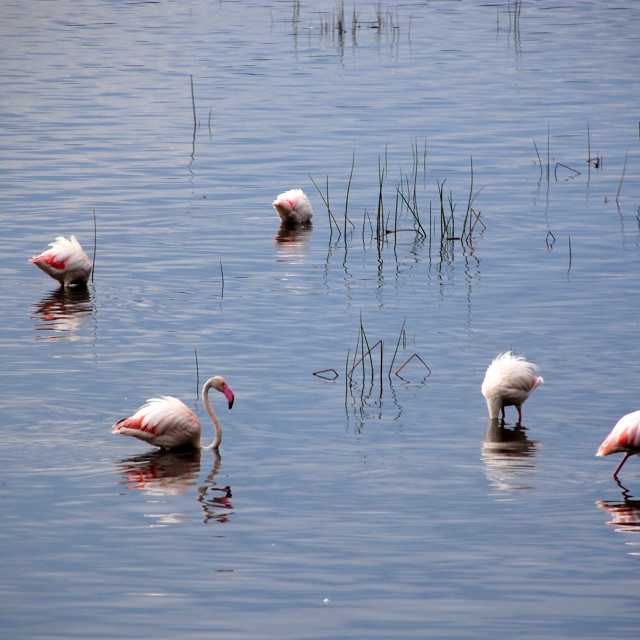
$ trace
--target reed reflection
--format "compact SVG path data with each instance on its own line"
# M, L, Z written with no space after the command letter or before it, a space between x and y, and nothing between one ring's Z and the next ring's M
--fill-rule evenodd
M57 339L76 340L79 336L72 335L85 324L91 316L93 311L93 305L89 289L82 287L73 287L71 288L59 289L49 293L37 304L33 305L31 318L40 321L34 328L38 331L58 333L65 335L46 335L39 339Z
M230 486L218 487L215 479L221 464L221 456L213 451L213 466L202 485L197 484L201 468L201 458L204 451L197 449L183 451L175 451L155 450L148 453L123 459L116 463L124 479L120 482L129 490L135 489L142 490L147 495L155 497L185 495L191 487L197 486L196 497L203 511L203 523L212 521L227 522L233 508L231 501L232 494ZM159 518L162 523L191 521L187 516L171 513L169 514L149 514L149 517Z
M489 425L486 432L482 446L482 457L484 464L485 475L494 487L502 491L533 488L530 479L535 468L535 457L537 450L537 442L528 439L527 428L519 424L512 428L507 428L499 418L489 419Z

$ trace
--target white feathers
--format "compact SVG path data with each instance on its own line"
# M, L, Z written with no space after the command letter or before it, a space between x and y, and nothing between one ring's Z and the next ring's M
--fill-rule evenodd
M482 393L486 400L491 419L496 419L501 411L504 420L506 406L515 406L518 411L520 423L522 419L521 407L534 389L544 383L543 377L536 375L540 367L528 361L522 356L517 356L510 351L497 356L487 369L482 386Z
M308 198L301 189L295 188L279 194L272 204L283 223L292 224L306 224L310 222L313 215L312 206Z

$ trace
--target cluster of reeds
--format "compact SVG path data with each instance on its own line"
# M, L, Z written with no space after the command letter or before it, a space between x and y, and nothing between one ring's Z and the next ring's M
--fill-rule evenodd
M378 385L380 399L383 393L383 380L385 375L384 356L384 341L379 339L371 345L364 328L361 316L360 323L353 352L349 348L345 364L345 385L347 393L357 387L363 390L367 388L372 389ZM400 366L394 369L400 350L406 352L407 346L407 337L405 327L406 320L402 325L391 361L386 371L386 376L390 381L393 375L405 383L410 381L401 374L411 362L418 362L422 372L419 382L423 384L431 374L431 369L419 354L415 352L409 355ZM313 375L332 381L340 376L335 367L314 372Z
M438 197L438 214L434 216L432 202L427 207L429 222L424 221L427 214L419 196L419 176L426 173L426 142L422 150L413 140L411 171L405 175L400 171L400 181L393 186L393 206L389 207L385 204L389 200L387 187L388 165L387 149L378 159L378 187L374 208L376 212L374 219L366 207L362 219L362 244L367 245L367 229L369 241L374 241L379 251L393 238L394 247L400 233L412 233L419 242L435 240L441 244L456 241L471 248L477 227L486 228L480 213L473 208L474 201L479 192L474 190L473 158L470 163L470 186L464 215L457 213L452 191L445 192L445 181L437 181ZM349 199L355 164L355 152L348 178L342 218L339 222L330 204L329 181L327 176L324 192L313 178L309 176L325 205L329 218L330 242L335 231L347 247L352 232L356 227L349 213Z
M319 15L320 25L320 35L324 38L330 40L332 44L337 45L341 48L345 46L345 35L350 34L352 39L352 44L357 45L357 33L363 29L375 30L379 39L384 35L395 40L400 29L398 11L398 5L395 6L395 11L389 8L384 8L381 0L374 3L374 14L371 20L361 20L355 3L352 8L350 22L343 0L337 0L332 12L324 12ZM294 17L293 24L296 34L300 19L300 2L294 2ZM410 38L411 20L409 20L409 25L407 29L407 37Z

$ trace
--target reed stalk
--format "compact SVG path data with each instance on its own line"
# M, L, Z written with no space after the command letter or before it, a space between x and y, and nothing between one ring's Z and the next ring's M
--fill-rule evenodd
M327 196L326 198L321 190L313 178L309 173L308 175L312 182L316 188L322 199L327 209L330 225L330 232L332 229L332 225L335 225L340 238L342 233L329 204L328 197L329 199L329 186L328 175L326 180L327 190Z
M616 196L616 203L619 209L619 198L622 186L623 181L625 176L628 156L628 149L625 155L625 158L622 173Z

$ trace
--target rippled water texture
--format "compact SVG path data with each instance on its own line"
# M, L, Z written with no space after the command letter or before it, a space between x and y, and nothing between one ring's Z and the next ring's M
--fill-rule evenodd
M1 4L0 168L2 415L0 506L0 624L6 638L57 638L575 638L637 638L640 465L634 457L622 469L619 486L611 476L620 457L595 458L595 450L619 417L639 406L640 140L639 130L640 10L637 3L469 2L363 3L313 2L35 2ZM175 394L200 416L208 443L212 431L198 390L207 377L221 373L237 395L231 412L219 393L211 398L225 430L220 452L159 453L141 441L110 434L110 426L156 395ZM523 426L510 406L505 427L491 424L479 386L494 355L511 348L537 363L546 381L523 406ZM28 262L60 234L77 236L96 266L87 291L59 292L56 283ZM276 195L298 185L309 195L315 211L312 228L283 229L271 204Z

